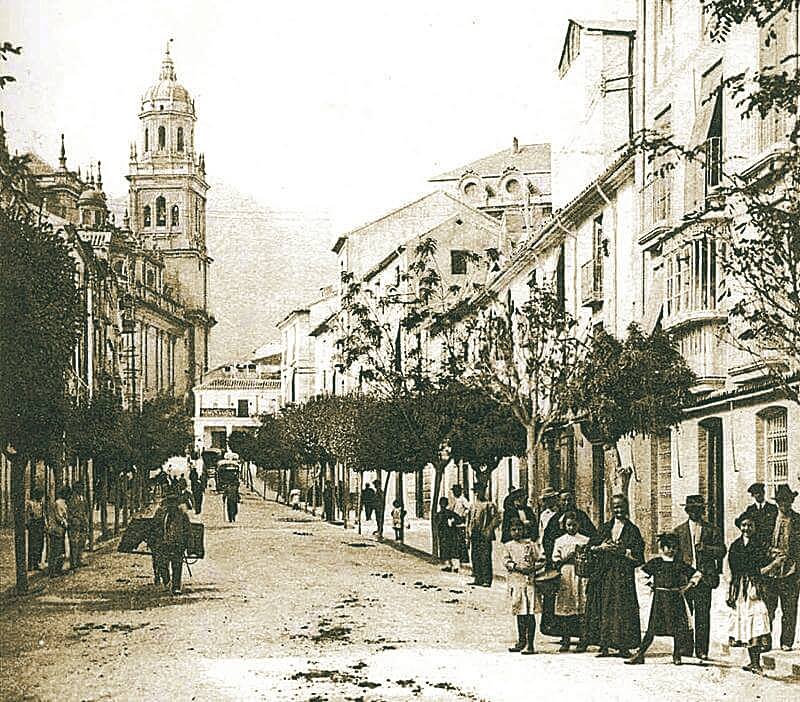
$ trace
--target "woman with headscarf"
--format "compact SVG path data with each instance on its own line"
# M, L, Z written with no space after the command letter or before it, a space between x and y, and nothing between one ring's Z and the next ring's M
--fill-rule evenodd
M597 574L590 580L587 590L586 637L582 643L581 649L587 644L600 645L600 657L611 657L610 649L618 650L618 657L629 658L631 649L640 647L641 639L639 609L634 572L644 561L644 544L639 528L630 521L628 498L621 494L612 496L612 508L613 518L602 525L590 542L590 548L598 561Z

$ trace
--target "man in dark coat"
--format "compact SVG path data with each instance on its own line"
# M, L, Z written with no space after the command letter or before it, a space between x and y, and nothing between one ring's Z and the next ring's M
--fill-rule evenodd
M365 521L371 521L373 513L375 509L375 492L370 483L367 482L362 492L362 503L365 514Z
M765 581L765 600L770 618L774 619L778 603L780 602L782 612L780 644L782 650L788 651L792 648L796 632L798 601L800 594L800 514L792 509L792 505L798 493L785 484L777 486L775 497L778 507L778 513L771 536L767 543L769 547L769 555L772 560Z
M596 534L597 530L592 521L586 512L576 507L573 493L564 491L559 495L559 511L549 522L542 537L542 545L549 568L552 563L552 555L556 539L566 533L564 523L566 514L571 512L576 515L578 522L578 533L591 538Z
M588 583L592 591L587 590L586 637L584 644L592 643L600 646L600 657L611 656L610 649L617 649L619 657L629 657L630 649L639 647L641 640L639 606L635 582L635 569L644 562L644 542L638 527L629 520L629 506L627 498L622 493L612 497L613 519L603 524L589 543L593 552L600 557L599 574Z
M151 542L156 546L157 552L156 565L159 571L158 575L165 585L171 580L173 594L177 595L181 594L182 569L184 554L188 545L190 536L190 522L186 512L181 508L180 499L175 491L169 491L165 499L164 505L157 510L153 520L154 535Z
M202 509L203 500L205 488L205 473L201 476L198 472L196 466L193 464L190 470L189 477L191 487L191 491L194 503L194 509L196 514L200 514Z
M726 548L719 529L704 520L705 501L701 494L687 495L684 507L689 519L673 530L679 539L677 558L701 573L702 578L696 586L686 592L686 600L694 616L695 626L695 655L700 660L708 660L710 628L710 615L713 590L719 585L723 559L726 553Z
M763 482L755 482L748 488L748 492L753 498L753 503L749 505L743 514L751 518L755 524L756 532L756 537L766 543L771 539L774 529L775 523L778 513L778 507L773 503L766 501L765 486Z
M492 555L492 547L498 520L497 509L493 503L486 500L486 487L482 485L475 485L475 498L470 510L467 528L467 533L470 544L470 553L472 564L474 581L470 584L479 586L490 587L493 580Z
M512 489L504 501L502 519L501 542L505 543L511 540L510 531L511 522L517 522L522 524L524 537L536 541L538 537L538 521L534 510L528 505L526 492L523 488Z
M385 510L384 499L384 494L380 484L377 480L375 486L375 501L374 503L375 507L376 533L379 537L383 537L384 515Z

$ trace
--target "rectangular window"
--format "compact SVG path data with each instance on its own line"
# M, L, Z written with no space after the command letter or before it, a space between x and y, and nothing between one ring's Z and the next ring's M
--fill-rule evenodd
M717 301L717 267L716 242L712 234L707 234L681 244L665 255L666 282L665 293L665 320L669 319L683 313L715 310Z
M463 250L451 250L450 254L451 256L451 274L456 275L464 275L467 273L468 261L468 252Z
M667 222L671 220L671 194L673 186L673 171L669 157L662 154L654 155L652 162L652 223ZM654 127L660 136L667 137L671 136L671 108L667 107L655 120Z
M249 403L247 399L241 399L237 401L237 417L249 417Z
M781 72L794 70L795 61L787 61L795 52L791 47L795 46L795 30L792 12L782 11L760 30L759 43L759 65L762 74L780 74ZM758 149L766 150L778 142L787 141L792 125L791 115L784 110L773 109L762 118L756 114Z
M593 277L594 289L597 294L602 296L603 286L603 262L606 244L603 235L603 216L601 215L594 219L593 226Z
M765 455L767 494L771 496L779 484L788 483L789 476L788 471L788 447L787 414L785 410L774 414L765 418Z
M667 75L671 67L673 36L672 0L656 0L655 7L654 30L655 58L653 66L654 83Z

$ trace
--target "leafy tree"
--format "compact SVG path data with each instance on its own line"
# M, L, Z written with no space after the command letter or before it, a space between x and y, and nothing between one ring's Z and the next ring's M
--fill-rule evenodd
M588 351L572 381L569 394L572 411L582 422L587 434L615 451L624 494L627 490L634 466L623 467L618 446L618 441L624 437L662 433L682 420L682 408L690 404L692 397L690 391L695 379L671 336L658 328L651 336L644 336L636 323L629 326L627 338L622 343L604 330L596 331L590 342Z
M76 266L66 239L31 209L26 200L25 187L27 177L26 158L9 156L4 143L0 143L0 359L0 442L9 455L12 475L12 500L14 508L16 583L18 592L27 592L25 532L24 470L28 460L39 457L57 459L60 441L66 426L69 409L66 388L73 350L77 340L82 312L79 292L75 283ZM5 42L0 49L0 55L5 61L8 53L19 53L19 49ZM0 86L5 87L11 77L1 76Z

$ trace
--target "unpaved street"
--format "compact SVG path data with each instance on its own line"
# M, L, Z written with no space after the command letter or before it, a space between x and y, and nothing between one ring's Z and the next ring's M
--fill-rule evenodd
M732 665L673 668L666 646L643 666L632 669L616 659L598 660L591 654L556 654L557 643L541 638L537 657L525 657L505 652L513 636L511 617L506 613L503 582L489 590L465 586L466 577L439 572L439 568L388 547L251 495L246 498L236 525L223 523L220 498L209 494L202 517L206 525L207 558L193 566L181 598L164 594L152 584L149 557L110 553L94 555L91 567L51 584L38 596L2 602L0 633L3 700L364 700L527 700L568 689L570 699L617 700L621 676L634 683L623 689L663 700L775 700L795 698L798 686L748 675Z

